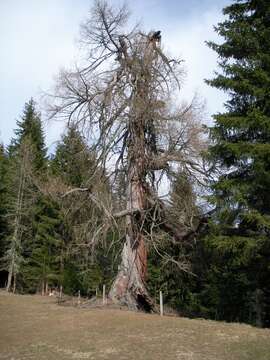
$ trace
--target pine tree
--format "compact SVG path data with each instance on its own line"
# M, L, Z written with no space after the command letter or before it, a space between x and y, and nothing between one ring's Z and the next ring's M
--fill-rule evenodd
M213 144L210 148L210 159L221 170L221 175L213 187L214 194L211 200L217 210L217 217L214 222L212 235L207 244L215 253L214 258L219 260L212 269L219 294L219 301L228 302L223 307L224 314L220 316L232 320L255 321L259 323L268 321L270 314L265 300L269 293L269 286L266 278L270 275L266 265L270 254L269 238L270 230L270 98L269 88L270 84L270 2L266 0L238 0L223 10L226 19L215 28L216 32L225 39L221 45L209 41L208 45L218 54L221 72L216 74L215 78L207 81L210 85L226 92L230 98L226 103L226 112L214 115L215 123L210 130ZM258 291L263 294L258 301ZM256 302L248 301L254 296Z

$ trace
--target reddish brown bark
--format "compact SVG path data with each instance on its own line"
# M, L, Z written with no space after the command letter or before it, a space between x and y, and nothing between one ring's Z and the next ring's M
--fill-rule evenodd
M153 53L153 43L149 40L145 47L144 52L140 55L140 59L132 59L133 66L129 64L129 70L133 80L131 81L136 85L133 90L132 101L132 106L130 110L128 149L128 173L127 210L138 209L138 214L128 215L126 218L126 240L122 254L122 262L118 274L109 294L112 301L125 304L134 309L141 309L149 311L153 310L153 303L149 295L146 287L147 265L147 251L144 236L144 213L147 208L147 199L149 186L146 179L149 171L149 148L147 144L146 132L147 126L152 117L152 96L150 96L151 76L151 64L154 60ZM142 67L137 67L139 62Z
M146 288L147 264L147 251L144 238L143 229L143 214L146 207L147 192L146 175L147 162L146 155L146 142L144 136L144 122L141 117L134 119L130 126L131 132L131 139L129 151L128 183L127 204L127 211L135 208L139 210L139 214L128 215L126 218L126 240L122 254L122 261L118 274L110 292L109 297L115 302L126 304L129 308L136 309L142 309L150 311L153 307L151 299Z
M147 269L147 250L144 241L143 237L140 235L139 235L137 252L136 265L139 274L141 278L144 282L146 281Z
M137 216L128 215L126 219L127 228L126 239L122 253L122 260L118 274L112 287L109 296L113 302L114 302L126 305L132 309L141 309L149 311L153 309L153 304L146 288L147 264L147 251L141 225L142 219ZM130 209L134 207L141 209L143 212L143 207L145 196L143 186L138 186L137 182L135 186L131 181L130 188L130 195L127 207Z

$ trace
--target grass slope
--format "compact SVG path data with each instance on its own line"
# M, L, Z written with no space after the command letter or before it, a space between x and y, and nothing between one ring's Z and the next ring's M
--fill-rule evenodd
M0 359L21 360L27 359L48 360L80 359L141 360L155 359L178 360L247 360L270 360L270 329L257 329L247 325L233 324L202 320L192 320L185 318L160 317L156 315L151 315L115 310L93 310L59 306L55 303L55 299L47 297L10 295L0 291Z

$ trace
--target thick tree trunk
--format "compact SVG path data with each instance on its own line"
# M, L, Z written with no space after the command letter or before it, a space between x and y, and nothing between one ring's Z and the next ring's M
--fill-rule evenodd
M134 247L130 238L127 236L122 253L122 262L118 274L110 291L109 297L113 302L122 304L128 306L131 310L141 309L147 311L153 310L154 305L147 291L145 283L146 277L146 270L147 256L145 246L143 239Z
M127 306L133 310L139 309L147 311L151 311L154 309L154 305L148 293L146 286L147 264L147 251L142 231L141 222L142 219L139 219L135 216L128 215L126 218L126 230L127 228L126 239L122 253L122 259L118 274L109 293L109 298L115 303L119 303ZM143 213L143 208L145 193L142 184L131 179L129 187L129 200L127 206L127 210L134 208L140 209Z
M147 260L147 251L144 237L145 231L145 211L149 208L148 204L149 186L146 179L149 172L149 143L147 146L146 130L152 120L151 105L152 97L150 89L151 81L151 64L154 60L153 43L150 41L146 44L143 59L138 62L144 65L139 69L135 58L128 66L133 79L132 82L134 85L132 97L132 107L130 111L129 126L128 151L128 168L127 211L137 209L138 213L126 216L126 239L122 254L122 260L117 277L114 282L109 295L113 302L124 304L133 309L141 309L147 311L154 310L154 304L149 295L146 286Z
M144 237L145 219L145 210L147 210L147 206L148 185L146 181L147 167L146 145L145 136L145 120L142 114L139 112L138 116L134 118L130 125L131 134L128 158L128 174L127 178L128 182L127 191L127 213L133 209L138 209L137 213L126 215L126 239L122 253L122 261L117 276L109 294L109 298L114 302L127 305L130 309L141 309L147 311L153 310L154 305L146 289L147 259L147 251Z

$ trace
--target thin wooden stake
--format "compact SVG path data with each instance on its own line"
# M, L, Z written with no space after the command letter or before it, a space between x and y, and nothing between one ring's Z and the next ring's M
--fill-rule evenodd
M106 285L103 285L103 305L107 304L106 303Z
M14 274L13 283L13 293L15 293L16 289L16 273Z
M80 289L78 292L78 301L77 302L79 306L80 304L80 297L81 299L80 293Z
M163 311L163 295L161 290L160 293L160 316L163 316L164 312Z
M61 300L62 298L62 284L60 287L60 294L59 295Z
M96 288L96 299L98 296L98 288Z

